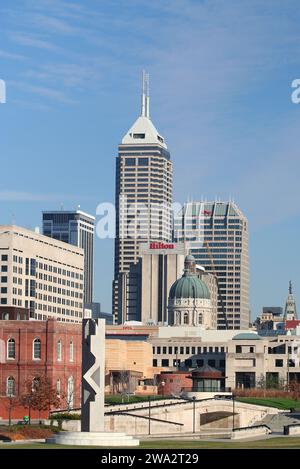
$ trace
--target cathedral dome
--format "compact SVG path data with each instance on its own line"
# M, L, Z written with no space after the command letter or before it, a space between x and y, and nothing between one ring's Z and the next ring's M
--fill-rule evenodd
M185 275L177 280L172 286L170 290L169 297L171 299L189 298L198 299L210 299L210 293L207 285L196 276L194 275Z
M175 281L170 290L169 297L171 299L191 298L194 299L210 299L210 294L209 290L207 286L203 281L199 279L196 273L196 267L195 258L189 254L185 259L185 270L183 276L179 279Z

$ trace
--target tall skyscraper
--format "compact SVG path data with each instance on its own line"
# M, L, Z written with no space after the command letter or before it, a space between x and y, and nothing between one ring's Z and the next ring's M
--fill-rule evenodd
M176 241L184 241L197 262L203 266L206 271L216 275L219 293L218 298L218 310L217 325L218 329L247 329L249 325L249 267L248 244L248 223L246 218L234 202L190 202L185 204L181 212L175 218L174 236Z
M79 210L73 211L43 211L43 234L52 238L80 247L84 249L84 303L88 304L93 302L93 253L94 231L95 217L92 216Z
M284 316L284 320L296 320L298 319L297 315L296 302L293 293L292 287L292 283L290 280L289 285L289 293L286 302Z
M141 114L123 138L118 150L116 165L116 224L115 257L113 292L113 311L116 322L121 322L120 315L118 321L118 309L122 300L118 292L123 273L127 274L131 265L137 262L140 251L140 244L149 241L170 241L172 237L172 216L171 212L172 196L172 164L165 140L156 129L150 118L149 107L149 76L143 73Z

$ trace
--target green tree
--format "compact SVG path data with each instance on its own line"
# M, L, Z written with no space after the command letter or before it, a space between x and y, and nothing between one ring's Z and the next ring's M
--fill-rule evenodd
M28 380L25 384L25 393L21 396L20 401L25 407L29 408L29 420L30 418L30 413L31 409L38 410L40 418L40 412L47 409L50 413L51 407L58 408L60 404L60 399L57 395L56 389L52 385L51 381L47 376L43 375L38 377L33 380Z

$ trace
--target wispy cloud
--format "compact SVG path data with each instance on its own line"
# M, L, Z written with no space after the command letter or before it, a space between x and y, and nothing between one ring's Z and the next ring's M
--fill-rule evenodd
M11 190L9 191L0 191L0 201L28 202L44 202L42 201L57 202L69 201L80 200L90 200L90 198L77 194L78 195L70 194L57 194L35 193L19 191Z
M38 29L45 31L43 32L51 33L67 35L73 35L78 33L80 29L72 25L68 22L64 20L49 16L40 14L30 15L31 24Z
M77 103L74 99L70 98L62 91L51 88L43 87L39 86L31 85L27 83L15 81L8 81L8 83L12 88L17 87L29 93L33 93L46 98L57 101L64 104L73 105Z
M38 36L27 33L17 32L10 34L11 39L17 43L23 46L33 47L35 48L44 49L50 51L55 51L57 52L61 50L60 47L57 46L48 40L42 39Z
M20 60L24 60L27 58L23 55L17 54L8 52L3 50L0 50L0 57L5 58L3 59Z
M53 109L50 105L44 104L46 103L37 102L32 99L29 101L22 99L11 99L10 102L12 105L16 105L25 109L33 110L36 111L40 111L44 112L49 111Z
M97 64L89 63L87 59L86 64L72 63L51 63L42 65L37 69L29 70L24 73L24 76L30 78L37 80L59 85L59 86L72 87L88 87L93 82L95 82L101 79L103 75L100 70L100 66Z

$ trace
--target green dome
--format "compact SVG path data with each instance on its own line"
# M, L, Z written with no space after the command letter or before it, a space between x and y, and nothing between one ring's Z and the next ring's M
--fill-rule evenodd
M189 255L185 257L185 261L191 262L195 262L195 260L194 256L190 255Z
M261 340L261 338L258 334L249 332L250 333L245 332L247 333L240 333L234 336L233 336L232 340Z
M191 298L198 299L210 299L210 293L208 288L206 284L202 281L195 275L184 275L173 284L170 290L169 295L169 299Z

